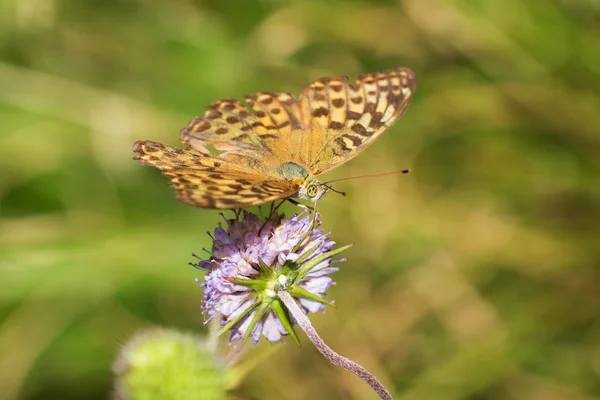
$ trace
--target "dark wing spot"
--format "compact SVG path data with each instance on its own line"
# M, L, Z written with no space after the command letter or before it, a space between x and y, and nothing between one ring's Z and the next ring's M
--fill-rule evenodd
M322 107L313 110L312 115L314 117L328 116L329 112L326 108Z
M214 119L220 118L222 115L222 113L218 111L210 111L206 116L206 118L211 119L211 120Z
M274 109L270 110L271 113L275 115L279 114L281 111L281 109L279 108L272 108Z
M336 92L338 92L342 91L343 87L341 84L334 84L330 85L330 88Z
M236 205L240 202L239 201L238 199L222 198L218 200L220 201L219 202L224 205Z
M220 128L216 130L215 133L220 135L221 134L226 134L228 131L228 129L224 128Z
M344 124L340 122L335 121L331 121L329 125L329 128L334 129L342 129L344 126Z
M208 130L211 126L211 124L210 123L206 121L202 121L200 124L196 125L193 127L193 131L198 132L202 132Z
M230 117L227 117L226 121L230 124L234 124L240 121L239 120L237 117L233 116L228 116Z
M262 104L267 105L272 103L273 102L273 98L271 97L267 97L261 100L261 102Z
M256 116L259 118L264 118L266 115L266 113L260 110L256 111Z
M363 100L363 98L361 97L355 97L351 98L352 103L356 104L360 104Z
M337 99L332 100L332 104L334 107L339 108L343 107L345 105L345 101L343 99L339 98Z
M337 137L335 140L341 149L342 150L345 152L351 151L351 149L347 147L346 143L345 142L342 137Z
M234 105L231 103L227 103L223 105L222 109L227 112L229 112L235 109L235 105Z
M388 103L392 105L395 105L400 103L404 97L403 95L399 94L397 95L392 94L388 95Z
M327 99L326 95L322 93L315 93L313 96L316 101L323 101Z
M369 124L369 127L377 129L383 125L381 121L382 113L380 112L375 112L372 116L372 118Z
M358 137L352 135L346 134L343 135L343 137L350 139L355 147L357 147L361 145L363 140Z
M362 114L354 111L347 111L346 114L347 119L356 120L360 119L360 118Z
M362 125L358 123L355 123L351 128L351 130L357 133L362 136L366 136L367 137L372 135L372 131L371 133L367 132L365 127Z

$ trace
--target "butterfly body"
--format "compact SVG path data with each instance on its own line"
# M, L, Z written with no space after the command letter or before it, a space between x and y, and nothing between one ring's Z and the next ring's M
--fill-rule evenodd
M181 132L180 139L189 148L181 149L150 141L139 141L134 144L135 159L158 168L169 178L179 200L197 207L227 209L260 205L279 199L294 197L316 201L327 191L328 187L318 182L317 176L345 163L369 146L403 114L413 96L415 85L414 74L409 69L401 68L396 70L359 76L355 85L349 85L347 77L322 78L305 87L299 99L290 94L261 92L245 98L249 107L233 99L225 99L208 106L211 110L193 119Z
M289 181L298 186L298 191L290 196L302 199L306 199L315 202L327 192L327 187L324 186L303 167L293 162L286 162L275 169L274 174Z

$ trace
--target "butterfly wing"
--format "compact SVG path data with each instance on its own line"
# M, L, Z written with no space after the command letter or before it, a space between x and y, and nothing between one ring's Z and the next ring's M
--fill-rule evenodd
M405 111L413 96L416 85L416 80L413 72L405 67L395 70L358 76L355 86L349 85L347 77L328 78L320 79L305 87L300 98L300 107L304 124L310 128L302 134L302 163L308 167L311 173L317 175L328 171L351 159L364 150L393 125Z
M297 146L291 140L292 132L302 131L300 111L298 102L293 96L287 93L272 93L260 92L253 96L246 96L245 100L249 104L249 108L234 99L221 100L208 106L211 110L206 112L203 116L194 118L180 133L180 138L183 143L191 145L195 149L208 154L205 147L210 144L218 150L225 151L219 158L234 159L237 164L248 164L249 167L267 172L288 161L295 161L294 153Z
M241 168L229 161L192 149L180 149L152 141L139 141L134 144L133 150L138 154L133 158L145 164L159 168L165 176L169 178L179 200L193 206L205 208L233 209L261 205L279 199L290 197L298 191L299 185L293 181L282 179Z
M353 158L393 125L406 109L414 93L415 77L409 69L401 68L397 70L359 76L355 86L350 85L345 77L320 79L305 87L298 101L292 94L259 92L254 96L245 97L248 107L233 99L221 100L209 106L210 110L202 116L194 118L181 132L181 141L193 148L183 150L149 141L135 143L134 150L138 154L135 158L145 164L157 167L170 179L178 198L185 203L199 207L225 209L252 206L295 195L302 183L297 180L289 180L277 175L277 168L289 162L295 163L305 168L313 175L319 175ZM218 156L212 155L206 146L212 146L221 152Z
M208 155L205 146L209 145L226 152L219 157L232 160L236 164L267 172L287 162L294 162L308 169L311 174L318 175L328 171L351 159L364 150L393 125L405 111L414 94L416 82L414 74L410 69L400 68L396 70L358 76L355 86L350 85L346 77L320 79L305 87L299 100L290 94L261 92L245 98L250 108L233 99L221 100L209 106L212 110L193 120L181 132L181 141Z

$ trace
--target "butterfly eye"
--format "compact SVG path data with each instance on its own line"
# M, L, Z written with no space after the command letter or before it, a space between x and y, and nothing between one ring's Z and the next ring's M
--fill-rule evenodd
M314 184L310 184L307 188L306 191L307 195L312 198L316 197L318 195L319 191L318 187Z

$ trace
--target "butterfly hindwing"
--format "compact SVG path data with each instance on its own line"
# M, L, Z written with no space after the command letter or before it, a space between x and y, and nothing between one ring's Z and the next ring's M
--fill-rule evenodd
M179 149L159 143L150 141L139 141L134 144L134 151L139 154L134 158L145 164L159 168L169 180L176 193L176 197L181 201L195 207L227 209L255 206L291 196L298 191L299 185L295 182L255 172L247 171L240 167L225 160L214 157L192 149Z
M266 129L256 116L242 104L234 99L222 99L208 106L209 110L203 115L195 118L184 128L180 132L181 143L188 144L198 151L208 154L207 145L211 145L219 150L236 154L254 157L261 157L268 156L268 150L261 141L260 135L266 133Z
M221 100L209 106L210 110L202 116L194 118L180 133L181 141L202 152L208 152L205 147L210 144L218 150L226 152L220 156L226 158L231 154L235 154L253 158L261 164L263 170L269 171L281 164L283 160L295 161L289 157L299 143L293 143L291 132L302 130L300 113L297 101L291 94L259 92L255 95L244 97L250 108L233 99Z

